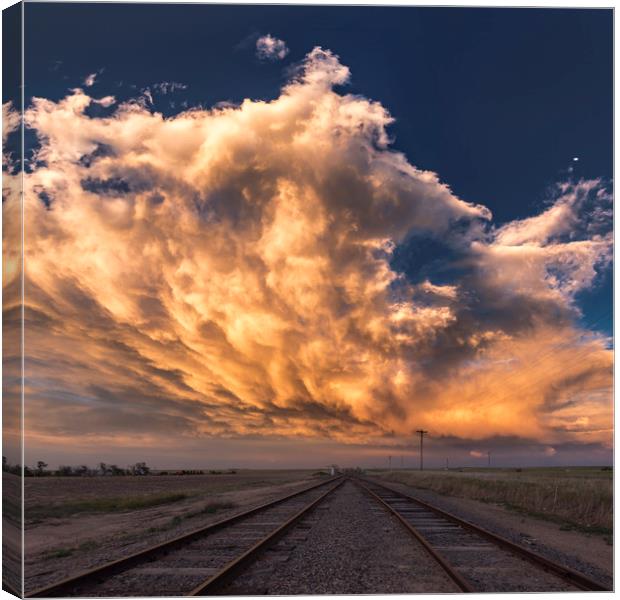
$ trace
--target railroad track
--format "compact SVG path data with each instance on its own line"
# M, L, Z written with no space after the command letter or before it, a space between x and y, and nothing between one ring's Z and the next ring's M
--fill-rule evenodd
M153 596L189 596L214 595L244 568L279 540L287 531L308 514L345 481L344 477L336 477L288 495L115 561L111 562L27 594L26 597Z
M371 479L355 479L357 483L392 515L416 538L463 592L564 591L610 591L608 588L578 572L550 560L526 548L407 494Z

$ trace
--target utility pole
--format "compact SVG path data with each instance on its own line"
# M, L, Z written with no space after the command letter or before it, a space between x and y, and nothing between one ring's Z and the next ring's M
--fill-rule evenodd
M488 451L488 467L492 466L491 465L491 453L492 452Z
M391 455L389 456L388 457L389 469L390 473L392 469L391 468L391 459L392 459Z
M428 433L429 432L422 429L420 430L416 430L416 431L420 436L420 469L422 472L423 468L423 443L424 435Z
M446 458L446 470L449 470L449 460L450 459Z

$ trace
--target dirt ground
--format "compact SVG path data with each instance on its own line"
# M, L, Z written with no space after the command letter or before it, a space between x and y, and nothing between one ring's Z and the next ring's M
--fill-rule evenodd
M49 518L25 523L25 574L27 592L88 568L113 560L252 507L315 482L319 479L312 471L242 471L234 475L156 476L140 477L55 478L25 479L26 515L29 507L38 507L44 502L58 504L91 498L147 495L167 493L187 493L190 497L184 500L146 509L92 514L84 513L61 518ZM211 514L198 514L188 517L214 502L234 505Z
M16 475L3 472L3 484L2 491L3 495L2 510L2 574L3 584L14 591L21 591L21 544L22 540L21 527L21 479Z
M240 470L233 474L177 475L155 475L143 477L130 476L118 477L31 477L24 479L26 518L29 507L92 499L149 495L150 494L183 493L201 495L210 495L219 493L294 481L309 477L313 472L306 470Z

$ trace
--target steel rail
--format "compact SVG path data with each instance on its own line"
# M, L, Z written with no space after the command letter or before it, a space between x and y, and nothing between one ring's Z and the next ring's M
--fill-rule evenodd
M57 582L38 589L30 593L25 594L25 598L37 598L64 597L71 596L70 592L77 586L103 580L135 566L157 555L178 548L199 538L219 530L310 491L342 479L342 476L337 476L265 503L258 506L189 532L148 548L91 569L86 570Z
M498 546L518 555L539 567L556 575L578 588L587 591L612 591L600 583L575 570L555 562L545 557L540 554L509 540L482 527L474 524L455 515L408 494L372 479L366 477L364 481L380 487L407 499L432 512L464 528L484 537Z
M189 592L188 596L196 596L215 595L243 569L257 559L259 555L275 543L294 525L301 519L306 516L320 503L344 483L347 479L341 479L338 483L326 491L308 505L304 507L275 530L256 543L240 556L231 561L218 572Z
M414 526L410 523L393 507L386 502L378 495L368 487L358 480L356 483L375 500L382 505L385 509L399 520L399 521L407 530L423 547L426 551L444 570L449 577L454 581L461 591L468 593L472 593L476 591L450 564L438 551L433 548Z

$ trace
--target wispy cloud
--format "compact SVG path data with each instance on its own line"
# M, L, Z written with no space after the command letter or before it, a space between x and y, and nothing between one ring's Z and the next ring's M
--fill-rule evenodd
M98 73L94 72L96 73L92 73L87 76L86 77L83 82L86 87L92 87L95 83Z
M95 72L89 74L85 77L83 81L83 85L86 87L91 87L95 84L98 77L100 75L104 72L104 68L100 68Z
M145 107L154 105L155 101L155 96L158 95L164 96L170 94L180 91L186 90L189 87L185 84L177 82L159 82L150 85L140 90L140 95L136 98L134 100L137 104Z
M272 61L284 59L289 52L289 50L286 44L283 40L274 37L269 33L258 38L256 42L256 54L259 59L264 60L270 60Z
M189 87L187 85L179 82L167 82L162 82L156 83L150 86L154 91L164 95L175 92L181 90L185 90Z
M40 140L39 164L25 176L27 292L28 436L38 444L70 444L87 438L95 445L159 445L173 432L178 449L202 436L328 439L354 444L400 444L422 426L437 435L467 440L465 453L490 438L522 436L553 448L569 443L611 444L611 352L604 337L578 327L575 293L592 287L611 259L610 193L602 180L559 184L551 205L539 216L494 227L488 208L459 199L437 174L414 167L403 154L390 149L387 128L394 120L380 103L333 89L349 81L349 69L331 52L315 47L275 100L192 110L168 119L136 103L121 104L110 116L88 117L84 111L94 100L79 88L58 102L35 97L25 119ZM446 283L427 270L421 280L406 277L393 266L396 248L412 239L444 247L455 276ZM8 190L3 210L17 209L20 198Z

